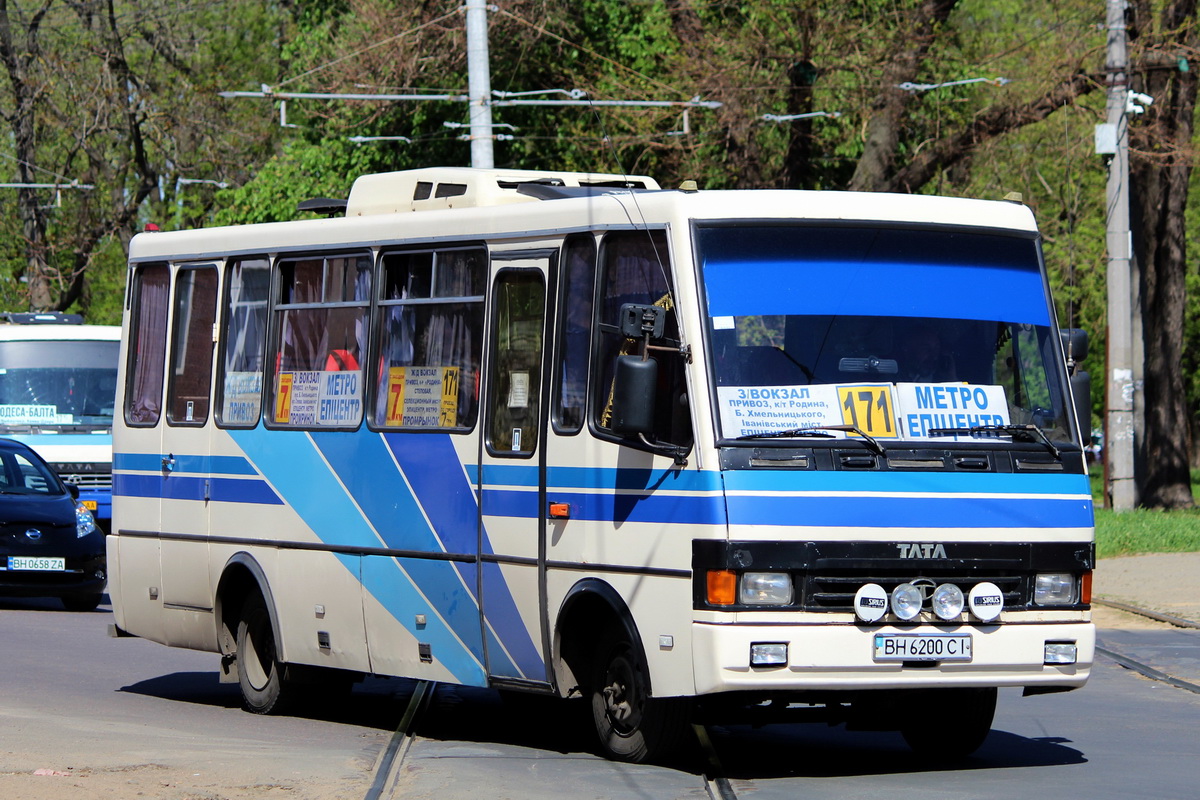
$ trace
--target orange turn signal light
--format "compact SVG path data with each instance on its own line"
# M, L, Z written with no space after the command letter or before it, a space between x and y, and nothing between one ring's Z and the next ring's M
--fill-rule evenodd
M1082 574L1080 600L1081 604L1090 604L1092 599L1092 583L1093 575L1092 571L1087 571Z
M711 605L725 606L735 604L737 593L737 576L735 572L728 570L712 570L707 573L707 602Z
M568 503L551 503L549 506L549 516L553 519L570 519L570 507Z

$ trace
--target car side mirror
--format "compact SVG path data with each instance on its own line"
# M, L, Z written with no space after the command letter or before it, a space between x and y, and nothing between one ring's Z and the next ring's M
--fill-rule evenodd
M80 491L78 486L72 483L64 482L67 490L71 495L74 500L78 500L80 495Z

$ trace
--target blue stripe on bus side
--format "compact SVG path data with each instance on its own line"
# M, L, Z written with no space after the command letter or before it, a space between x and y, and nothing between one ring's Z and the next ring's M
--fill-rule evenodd
M474 553L476 542L473 532L478 523L477 515L468 516L471 531L455 531L455 537L465 548L452 547L429 528L419 495L415 496L398 471L390 450L379 434L348 436L342 433L315 432L312 439L388 547L429 552ZM404 570L462 640L482 654L473 565L465 571L462 564L424 559L403 559ZM458 483L465 487L465 477L456 453L449 447L449 453L439 452L434 439L449 437L433 434L424 437L418 474L435 476L438 489L434 506L453 503L454 472L458 475ZM497 648L491 655L493 669L500 668L511 674L516 667L504 664L504 652ZM463 593L471 595L472 603L461 602Z
M257 475L257 472L245 457L237 456L188 455L183 454L175 456L173 473L227 474L232 475ZM127 453L113 453L113 470L151 472L162 472L164 454Z
M570 504L570 519L598 521L649 523L674 523L694 525L724 525L726 521L725 503L720 496L649 495L569 492L550 489L547 499L553 502ZM537 518L540 512L536 491L531 490L485 489L482 496L487 515L520 518Z
M228 431L242 450L261 471L270 478L286 502L325 543L378 548L380 541L350 497L338 488L337 479L306 434L300 432L253 430ZM429 605L395 559L369 558L364 560L363 586L407 629L417 635L415 617ZM444 609L428 608L431 615L419 634L421 640L436 646L440 662L464 685L487 685L482 654L458 639L440 615ZM314 491L314 486L324 487L321 491Z
M207 499L212 501L274 505L284 503L265 481L214 477L214 478L191 477L174 474L167 476L117 473L113 475L113 494L121 496L205 501L207 488Z
M484 554L494 553L485 529L480 543L475 537L479 524L479 507L458 454L449 435L428 434L417 437L403 434L384 434L384 439L423 507L436 532L446 545L462 548L459 552L473 552L479 546ZM483 572L485 596L483 606L490 629L495 631L514 660L522 676L537 680L545 679L545 666L541 654L531 637L498 563L483 563ZM489 669L495 674L517 676L516 672L505 672L494 659ZM489 658L499 652L489 645Z

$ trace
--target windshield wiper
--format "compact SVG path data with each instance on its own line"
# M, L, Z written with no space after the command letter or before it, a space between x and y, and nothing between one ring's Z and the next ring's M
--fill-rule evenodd
M854 425L815 425L757 434L750 434L737 437L738 440L765 438L815 437L828 438L835 438L830 434L823 431L837 431L851 433L855 433L862 438L863 443L871 450L883 458L886 454L884 450L878 441Z
M822 432L819 426L806 427L786 429L761 433L747 434L736 437L736 441L765 438L781 438L804 437L834 438L832 434Z
M1062 460L1061 452L1038 426L1032 424L986 425L968 427L946 428L932 428L927 431L929 436L941 436L967 434L973 435L983 433L1004 434L1016 437L1025 437L1032 441L1039 441L1046 446L1057 460Z

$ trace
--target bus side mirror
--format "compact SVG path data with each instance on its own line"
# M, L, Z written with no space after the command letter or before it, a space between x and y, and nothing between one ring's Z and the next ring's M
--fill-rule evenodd
M642 356L622 355L617 358L614 378L611 426L613 432L619 434L650 434L654 427L654 412L656 401L658 362L652 359L643 360Z
M1086 371L1078 370L1071 375L1069 380L1072 399L1074 405L1082 443L1086 445L1090 441L1091 429L1091 385L1090 376Z
M1087 332L1082 329L1062 329L1060 333L1063 348L1069 367L1073 368L1076 363L1082 360L1088 355L1089 339Z

